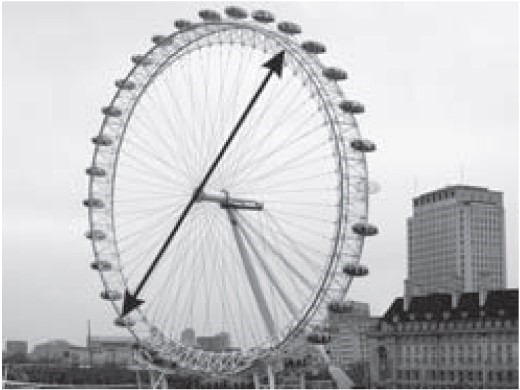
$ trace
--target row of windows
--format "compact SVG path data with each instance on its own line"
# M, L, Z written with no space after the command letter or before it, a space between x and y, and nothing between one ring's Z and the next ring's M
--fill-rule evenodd
M468 382L472 382L476 381L481 382L484 380L484 372L479 370L478 371L470 370L427 370L421 373L419 370L397 370L396 375L397 380L417 381L422 379L429 380L449 381ZM507 382L512 383L518 381L518 370L489 370L486 374L486 380L490 382Z
M515 361L513 354L501 355L489 355L483 358L482 354L472 354L468 356L458 355L460 356L439 356L431 355L413 356L415 357L408 356L404 357L400 356L396 356L396 362L398 365L403 363L408 364L414 363L417 364L437 364L435 363L444 364L453 364L455 363L471 365L475 363L499 364L510 363L514 363Z
M421 330L452 329L479 329L489 327L501 327L510 328L513 326L513 322L508 319L504 321L487 319L485 322L479 321L460 321L438 322L430 322L426 321L401 323L397 324L397 331L406 330L417 331ZM450 312L444 312L443 316L446 320L451 316ZM414 314L410 313L407 317L413 321L415 318ZM432 313L426 313L426 319L432 318ZM498 315L505 315L505 310L499 310ZM463 318L469 314L466 312L461 312L460 314ZM394 317L395 322L399 320L399 318ZM486 314L482 310L481 315Z
M412 353L419 354L421 350L425 353L431 352L432 354L436 352L442 354L446 352L452 354L458 351L462 354L466 349L471 354L476 350L478 354L482 349L482 343L476 344L472 344L465 341L464 344L459 344L441 345L439 346L433 343L426 345L406 345L396 346L396 351L401 353L412 354ZM508 339L507 343L498 343L496 344L486 343L486 350L490 351L496 350L498 354L503 351L510 353L513 351L513 346L510 342L512 341Z

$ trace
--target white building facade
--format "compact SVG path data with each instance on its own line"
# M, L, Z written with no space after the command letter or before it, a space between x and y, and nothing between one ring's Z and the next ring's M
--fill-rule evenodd
M506 283L505 229L504 219L503 193L479 187L457 185L447 187L421 195L413 199L413 216L408 219L408 278L405 282L405 296L415 296L441 292L471 292L475 291L505 289Z

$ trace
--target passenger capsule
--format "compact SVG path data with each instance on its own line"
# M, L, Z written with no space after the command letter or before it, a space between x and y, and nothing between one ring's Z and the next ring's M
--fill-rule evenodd
M123 90L133 90L136 88L136 84L133 81L129 80L120 79L115 81L115 86L120 89Z
M271 23L275 21L274 14L273 14L269 11L263 10L257 10L252 13L252 18L258 22L263 23Z
M133 55L131 58L132 62L136 65L148 66L153 64L153 60L150 58L144 55Z
M330 312L337 313L346 313L351 311L352 309L352 305L350 302L340 301L333 301L335 302L330 302L328 305L328 309Z
M104 203L100 199L94 198L88 198L90 199L86 199L83 201L83 205L87 207L98 208L102 208L104 207Z
M153 35L151 39L154 44L159 45L166 45L171 43L171 39L169 36L159 35Z
M358 222L352 226L352 229L354 233L364 236L372 236L377 234L379 229L375 226L366 222Z
M292 22L284 21L279 23L278 24L278 30L289 35L293 35L298 34L302 32L301 27L297 24Z
M244 19L248 17L248 15L247 11L242 8L235 6L230 6L225 8L225 12L228 17L235 19Z
M93 262L90 264L91 269L98 271L110 271L112 268L112 266L110 262L102 260L98 260Z
M319 332L314 332L310 333L307 337L307 341L312 344L326 344L330 342L331 340L331 336L329 332L321 332L317 331Z
M93 166L86 169L86 174L90 176L93 176L102 177L106 175L106 173L105 169L94 166Z
M332 67L328 67L323 70L323 75L327 78L334 81L339 81L347 79L347 75L346 71L343 70L338 68Z
M368 269L366 266L359 264L353 263L349 263L343 268L343 272L347 275L350 276L359 277L368 275Z
M135 321L127 317L118 317L114 320L114 324L119 327L131 327L135 325Z
M365 139L357 139L352 141L351 140L350 146L354 149L358 151L365 152L372 152L376 150L376 145L372 141Z
M213 10L205 9L200 11L199 10L198 14L201 19L206 22L217 22L221 21L221 15L217 12Z
M321 54L326 52L326 48L325 45L319 42L313 41L306 41L301 44L301 47L307 52L313 54Z
M118 108L113 106L102 107L102 112L105 116L114 117L118 117L122 115L122 111Z
M112 144L112 140L108 137L104 135L101 134L91 139L94 144L100 146L108 146Z
M341 110L347 113L356 114L364 113L365 112L365 108L363 104L359 102L355 101L345 100L340 103L339 106Z
M118 301L122 299L122 295L119 291L111 290L105 290L100 293L100 297L105 300L114 301Z
M102 240L106 238L106 234L103 231L99 230L90 230L85 233L85 236L89 239L94 241L98 241Z
M192 22L189 21L184 19L179 19L174 22L174 26L179 30L185 30L189 28L193 25Z

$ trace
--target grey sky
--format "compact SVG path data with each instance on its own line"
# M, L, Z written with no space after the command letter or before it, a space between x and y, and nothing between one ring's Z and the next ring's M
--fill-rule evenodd
M411 198L417 193L460 182L460 172L463 165L466 184L486 186L504 192L507 222L508 287L518 287L518 4L511 3L369 3L303 3L269 3L277 18L293 20L302 25L304 38L326 42L330 54L323 56L324 62L345 67L351 78L343 85L347 95L365 102L368 111L360 119L362 133L376 142L379 150L369 158L370 178L379 182L383 189L371 202L370 219L380 227L381 234L367 242L364 259L371 269L370 277L356 282L349 297L370 302L373 314L380 314L402 290L406 271L406 218L411 212ZM91 319L94 333L114 333L112 309L97 298L102 285L97 275L88 269L92 256L90 245L82 236L88 224L81 200L86 196L87 180L83 172L91 158L92 146L89 140L98 130L101 122L100 107L106 104L114 92L113 81L130 70L130 55L146 51L152 35L172 31L174 18L196 18L196 11L205 7L224 9L221 3L3 3L3 136L3 266L3 339L27 339L32 343L59 336L83 344L87 319ZM248 9L263 8L266 3L247 3Z

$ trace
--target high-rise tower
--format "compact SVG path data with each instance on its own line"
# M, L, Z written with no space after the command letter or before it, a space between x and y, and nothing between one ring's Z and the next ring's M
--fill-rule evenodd
M503 201L503 194L486 188L460 185L446 187L435 191L423 194L413 199L413 216L408 219L408 277L405 283L405 296L423 295L439 292L452 292L456 293L498 289L504 289L506 284L505 227Z

